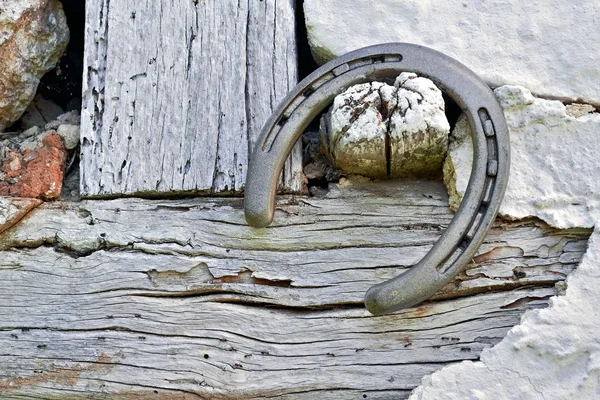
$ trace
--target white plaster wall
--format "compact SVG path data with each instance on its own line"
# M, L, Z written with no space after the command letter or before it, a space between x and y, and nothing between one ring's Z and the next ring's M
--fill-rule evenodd
M480 400L531 400L600 399L600 280L600 114L585 106L565 105L561 102L535 98L525 87L505 86L494 90L504 110L510 132L512 160L508 189L499 213L513 219L535 216L557 227L570 228L596 226L587 251L579 267L568 277L566 295L552 298L550 308L526 312L520 325L514 327L503 341L481 353L481 361L454 364L424 378L421 385L412 393L411 400L475 399ZM466 188L472 161L472 148L467 121L460 121L455 129L445 167L445 178L453 202L459 201Z
M521 219L536 216L556 228L593 227L596 221L594 215L600 208L600 112L585 112L585 108L565 105L558 101L535 98L528 89L517 86L501 86L494 91L504 111L510 135L511 151L511 168L506 193L498 213L509 219ZM470 128L465 118L461 118L452 133L452 140L444 168L445 183L448 188L452 208L456 209L466 190L472 167L473 153Z
M522 319L522 323L512 329L504 340L497 345L482 352L480 362L467 361L449 366L423 379L422 385L413 392L411 400L475 399L480 400L533 400L537 399L550 400L591 400L600 398L600 298L600 215L596 215L596 228L590 240L588 249L578 268L568 277L566 295L552 298L550 308L526 312Z
M397 41L414 43L431 47L459 60L477 73L493 87L509 84L525 86L538 95L581 100L600 105L600 64L598 60L600 52L600 2L593 0L564 1L560 0L445 0L352 0L305 0L305 15L310 44L318 61L323 62L347 52L369 45Z

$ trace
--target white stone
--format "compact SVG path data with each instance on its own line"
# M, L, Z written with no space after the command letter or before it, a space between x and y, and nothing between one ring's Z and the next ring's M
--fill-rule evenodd
M450 128L444 112L444 101L441 92L431 80L408 73L402 73L396 80L394 86L379 82L366 83L353 86L335 98L331 109L323 121L321 131L323 140L335 166L348 174L356 174L373 177L385 177L430 176L439 173L447 150L447 140Z
M566 106L558 101L535 98L526 88L513 86L503 86L494 91L503 107L510 133L511 151L511 167L507 190L499 214L512 219L520 219L528 217L538 217L556 228L593 227L595 220L593 215L600 207L600 113L584 113L577 117L573 117ZM450 196L451 207L456 208L466 189L472 166L472 152L471 133L465 118L461 118L455 128L444 168L445 180Z
M323 62L352 50L369 45L396 41L414 43L433 48L459 60L473 70L494 87L508 84L528 86L536 95L561 97L600 105L600 64L597 59L600 52L600 5L597 0L581 0L574 2L555 0L541 1L499 0L484 1L476 0L446 1L418 0L384 0L375 2L370 0L356 0L349 2L338 0L304 0L306 24L311 47L317 61Z
M391 177L418 176L435 175L439 172L448 147L448 138L450 127L444 111L445 105L441 90L430 80L423 77L419 77L413 73L401 73L394 83L397 90L395 101L397 105L390 118L389 128L391 151L390 173Z
M529 311L523 316L521 324L513 328L499 344L483 351L479 362L466 361L446 367L422 380L422 384L413 393L409 400L435 400L474 399L481 400L514 399L530 400L599 399L600 393L600 309L597 305L600 301L600 218L595 220L597 227L589 242L588 249L579 266L567 279L566 295L552 298L550 307L542 310Z
M57 0L3 0L0 7L0 132L12 123L19 119L35 95L40 79L45 73L56 65L65 50L69 37L69 31L61 3Z
M71 124L61 124L56 131L58 135L62 137L65 149L70 150L76 148L79 143L80 135L80 126Z
M32 127L24 131L17 136L18 138L19 139L24 141L25 140L37 135L41 132L41 128L38 126L32 126Z
M335 166L346 173L377 177L387 177L385 139L387 132L387 124L381 114L382 100L379 90L384 84L376 82L353 86L335 98L332 107L325 120L326 127L321 131L326 133L321 137L329 136L325 141L329 143L329 153Z

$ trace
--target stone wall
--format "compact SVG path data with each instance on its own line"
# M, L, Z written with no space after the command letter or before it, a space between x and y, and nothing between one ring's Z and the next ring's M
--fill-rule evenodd
M50 200L59 198L68 161L73 161L79 140L79 114L77 110L63 115L64 110L53 102L36 95L42 76L55 67L65 52L69 38L69 30L61 3L57 0L4 0L0 6L0 196L35 198ZM14 204L20 204L23 200L15 200ZM60 70L56 70L54 74L61 74Z
M66 48L69 38L69 32L61 3L57 0L4 0L0 6L0 56L2 73L0 73L0 133L19 119L31 102L35 94L41 77L56 65Z

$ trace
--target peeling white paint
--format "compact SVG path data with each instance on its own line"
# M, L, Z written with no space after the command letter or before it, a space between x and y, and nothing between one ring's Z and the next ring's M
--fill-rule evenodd
M566 295L552 298L550 308L526 312L520 325L514 327L499 344L482 352L480 362L466 361L446 367L435 373L424 378L422 384L413 393L409 400L423 400L466 399L489 400L507 399L514 400L555 400L575 399L580 400L600 398L600 309L597 305L600 301L600 216L596 215L596 229L590 240L588 249L580 265L568 278Z
M600 209L600 113L586 113L576 118L571 116L568 108L562 102L536 98L525 88L514 86L503 86L494 91L504 110L510 133L511 151L511 168L507 190L499 214L511 219L520 219L528 217L538 217L556 228L593 227L595 222L593 214ZM456 209L466 189L472 166L472 153L471 134L466 119L462 118L455 127L445 165L445 181L449 191L451 206Z

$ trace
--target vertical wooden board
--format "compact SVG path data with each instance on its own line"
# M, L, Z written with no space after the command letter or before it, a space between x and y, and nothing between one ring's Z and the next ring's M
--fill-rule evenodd
M294 12L296 5L296 0L282 0L262 1L250 0L248 32L247 102L249 107L248 122L253 145L264 123L277 106L279 101L294 87L298 79L297 63L292 62L298 58L296 40L290 40L289 35L296 35L288 30L296 24ZM301 192L304 188L304 177L302 171L302 150L301 145L296 145L283 169L280 189L284 191ZM265 77L272 77L272 85L268 86L264 85Z
M184 0L141 2L129 0L90 0L87 7L86 46L82 119L81 192L87 197L115 195L196 192L238 192L243 190L251 146L274 107L297 82L294 0L265 1L255 0ZM284 168L283 189L296 192L303 189L301 150L297 145Z

